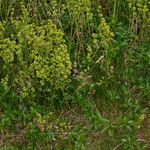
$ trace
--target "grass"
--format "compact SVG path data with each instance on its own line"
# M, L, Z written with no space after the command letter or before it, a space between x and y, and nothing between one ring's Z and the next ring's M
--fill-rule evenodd
M125 140L130 140L132 131L130 124L132 125L132 119L127 122L126 117L128 120L128 115L133 115L131 108L125 112L121 111L118 105L107 105L107 109L103 108L99 109L100 112L103 117L111 121L103 126L103 122L94 124L94 120L88 119L85 114L82 108L74 104L71 108L66 107L61 110L49 110L51 108L35 104L31 106L20 104L17 107L11 104L8 108L8 105L1 107L0 116L1 125L0 127L1 131L0 142L0 147L3 149L66 149L97 149L95 150L104 149L120 149L124 148L125 143L130 141ZM149 125L149 110L147 109L144 113L145 117L140 124L141 127L135 126L134 129L136 133L136 137L140 145L140 149L148 149Z

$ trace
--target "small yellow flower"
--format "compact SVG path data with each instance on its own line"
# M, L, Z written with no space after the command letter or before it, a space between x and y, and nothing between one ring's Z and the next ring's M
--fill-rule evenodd
M141 123L145 118L145 115L143 114L141 115L140 115L139 119Z
M133 126L137 129L140 129L142 127L139 125L135 125Z

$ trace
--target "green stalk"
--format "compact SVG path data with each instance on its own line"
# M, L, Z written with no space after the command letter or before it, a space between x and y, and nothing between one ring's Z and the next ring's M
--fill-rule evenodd
M112 18L113 16L112 20L114 24L115 23L116 13L117 1L118 0L114 0L113 13L113 14Z

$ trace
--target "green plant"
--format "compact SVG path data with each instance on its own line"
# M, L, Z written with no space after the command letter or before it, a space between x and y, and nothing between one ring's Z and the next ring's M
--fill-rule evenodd
M0 56L2 59L2 71L1 82L6 90L10 87L23 98L29 95L32 97L45 88L49 92L54 89L63 89L70 73L71 68L71 64L69 56L67 52L67 47L63 38L63 32L59 29L57 29L56 25L50 20L44 22L39 26L33 23L30 23L30 18L27 10L21 2L21 9L22 15L17 19L13 18L14 11L12 11L10 21L4 21L0 23L1 36L0 43Z
M2 145L4 149L47 149L88 149L112 149L114 150L119 149L124 150L133 149L144 150L148 149L147 139L146 135L148 118L146 114L148 112L150 97L149 91L150 87L150 68L150 53L149 48L150 36L149 32L150 28L150 4L149 0L130 0L126 1L120 0L53 0L20 0L6 0L4 1L0 0L0 123L0 128L2 135ZM13 134L14 140L9 138Z

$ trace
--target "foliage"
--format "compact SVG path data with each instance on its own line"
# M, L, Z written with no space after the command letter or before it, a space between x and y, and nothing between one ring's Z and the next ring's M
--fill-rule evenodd
M17 19L13 19L13 11L11 15L10 21L5 21L1 22L1 26L0 31L1 29L0 52L0 56L2 59L2 76L1 82L6 90L10 86L17 92L18 92L20 96L24 98L30 94L30 97L34 96L37 92L41 91L46 87L50 86L56 89L63 88L65 84L65 79L66 81L69 74L70 74L71 64L67 51L67 47L63 38L63 32L59 29L57 29L56 25L50 20L47 21L40 26L35 25L34 23L30 23L29 15L27 11L21 3L21 7L22 15Z
M147 125L143 123L148 119L150 100L150 48L149 44L150 40L150 4L149 0L139 0L135 1L131 0L126 1L120 0L66 0L42 0L37 1L23 0L0 0L0 94L0 123L0 130L1 134L6 136L12 132L16 135L17 131L13 129L18 125L22 127L17 128L23 140L22 144L17 141L9 145L3 143L3 149L18 149L27 147L30 149L72 149L119 149L126 150L131 149L145 150L149 148L147 143L142 143L138 137L138 133L143 128L147 131ZM68 116L68 111L71 112Z

